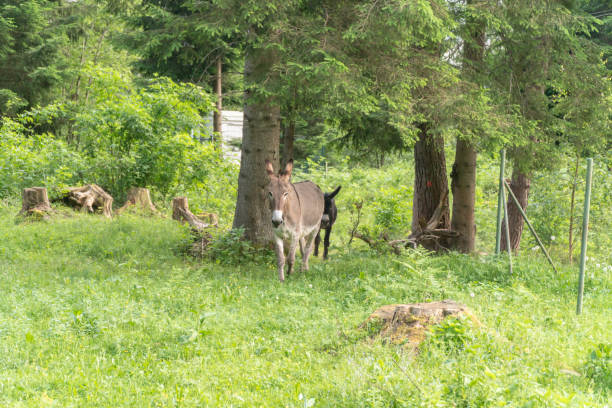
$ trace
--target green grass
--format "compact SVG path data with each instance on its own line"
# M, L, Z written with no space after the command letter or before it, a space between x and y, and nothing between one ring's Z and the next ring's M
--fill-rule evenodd
M183 254L189 240L186 230L170 219L124 216L111 220L84 215L31 224L14 224L15 206L0 207L0 407L202 407L207 406L260 407L354 407L606 406L612 394L603 361L604 377L589 375L585 367L596 345L612 343L612 277L609 270L588 275L585 292L584 314L575 316L576 269L564 266L556 277L544 261L528 251L515 261L515 276L509 276L504 260L456 255L432 257L416 251L400 257L376 255L357 246L350 250L334 247L329 262L314 260L309 273L292 275L285 284L279 284L272 261L231 266L195 261ZM357 326L376 308L384 304L445 299L456 299L471 307L484 326L478 328L465 322L445 327L429 339L417 354L374 337Z

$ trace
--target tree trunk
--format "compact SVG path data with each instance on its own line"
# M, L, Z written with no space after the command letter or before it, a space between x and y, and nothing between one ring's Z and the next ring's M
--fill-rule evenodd
M507 204L510 232L510 243L511 250L515 252L518 251L521 239L524 223L524 221L519 211L511 197L508 196ZM516 167L515 167L512 174L512 178L510 183L510 187L518 200L523 210L527 208L530 185L530 179ZM506 248L507 246L505 234L502 233L501 248ZM504 219L502 226L502 231L504 230L506 220Z
M216 144L217 148L221 148L222 138L222 58L220 55L217 59L217 69L215 81L215 92L217 97L216 104L216 110L213 114L213 130L216 134Z
M22 193L22 208L19 215L23 215L28 216L36 214L42 214L44 218L47 213L53 212L48 198L47 189L43 187L33 187L31 188L25 188Z
M427 135L427 123L420 125L419 139L414 146L415 170L415 175L412 222L412 234L424 228L438 207L440 200L444 200L443 212L435 229L449 229L450 221L448 205L448 184L446 172L446 165L443 138Z
M287 163L290 159L293 159L294 150L295 128L295 120L290 120L289 124L285 130L283 138L283 150L282 159L283 165Z
M451 176L451 188L453 196L453 203L451 229L460 234L453 243L453 248L461 252L468 253L474 252L476 227L474 213L475 209L476 171L477 153L472 143L457 137L455 159ZM485 36L485 22L476 20L472 17L468 17L466 25L469 30L469 37L464 44L463 57L463 74L467 79L477 83L477 75L481 70L484 56ZM475 0L467 0L468 5L474 4Z
M237 200L233 228L244 228L246 238L256 245L263 246L269 243L273 236L272 225L270 221L270 212L267 204L264 190L269 181L265 167L265 159L270 160L277 169L279 165L280 122L280 109L274 102L272 98L264 99L260 97L256 98L248 88L245 92L246 100L244 114L243 136L241 150L241 162L238 183ZM276 56L273 51L255 50L245 56L245 80L247 87L251 84L262 83L266 75L270 75L270 69L276 61Z
M455 161L451 175L451 187L453 198L452 218L451 229L459 233L459 235L453 243L454 248L461 252L468 253L473 252L475 244L475 235L476 229L474 213L475 209L476 173L476 164L477 154L473 146L468 142L458 138L456 149Z

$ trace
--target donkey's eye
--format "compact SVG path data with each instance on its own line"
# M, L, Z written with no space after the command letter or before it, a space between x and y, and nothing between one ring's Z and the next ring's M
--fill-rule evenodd
M273 199L273 195L271 191L270 193L269 191L268 196L270 199Z
M284 192L283 197L287 198L285 197L287 197L289 193L288 192Z

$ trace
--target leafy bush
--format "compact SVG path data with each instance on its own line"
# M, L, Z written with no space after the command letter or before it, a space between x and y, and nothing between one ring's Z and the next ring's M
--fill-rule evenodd
M219 264L228 265L239 265L249 262L270 263L272 256L271 251L261 248L256 248L248 241L244 239L244 229L239 228L223 231L216 235L207 249L209 258Z
M172 196L186 195L192 198L192 208L196 211L215 211L222 220L229 220L235 202L237 167L234 163L225 161L210 139L206 121L207 114L212 108L212 98L200 88L190 84L177 84L166 78L158 77L145 81L136 81L130 73L93 67L85 71L91 82L91 105L85 105L70 101L33 109L21 116L19 121L5 119L0 130L0 197L15 195L24 187L36 185L47 186L51 196L69 185L96 183L111 193L117 203L121 203L130 187L139 186L151 189L155 199L166 201Z
M165 197L186 178L190 180L206 172L201 167L215 156L213 149L200 142L200 128L206 134L206 115L212 108L212 98L200 88L190 84L176 84L167 78L159 77L137 83L129 72L93 67L85 72L91 82L90 90L92 98L91 106L72 101L54 104L32 110L24 115L22 120L35 130L50 128L66 139L72 149L78 151L88 159L88 170L84 178L99 184L120 199L131 186L149 187Z
M0 199L16 195L25 187L40 186L48 186L50 196L56 195L64 186L73 184L82 177L84 166L83 157L78 153L70 149L66 143L53 137L49 134L38 135L29 133L22 124L8 118L3 118L0 127Z

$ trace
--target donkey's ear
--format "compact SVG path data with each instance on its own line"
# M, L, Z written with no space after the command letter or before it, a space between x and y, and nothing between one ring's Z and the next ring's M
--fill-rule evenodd
M341 188L341 186L338 186L333 192L328 194L328 198L332 199L337 195Z
M266 171L269 177L274 175L274 171L272 163L270 160L266 159L265 161L266 167Z
M293 167L293 159L290 159L286 164L284 169L281 171L280 175L290 180Z

